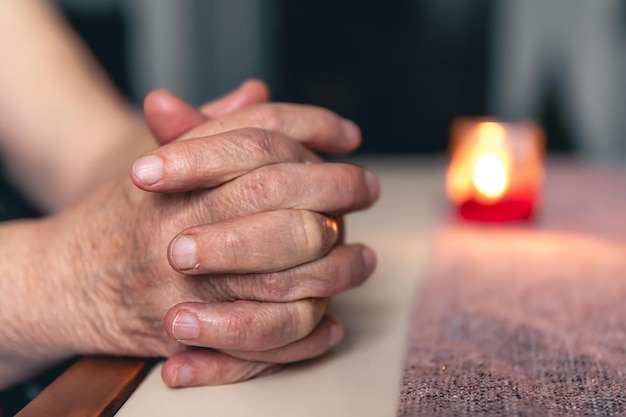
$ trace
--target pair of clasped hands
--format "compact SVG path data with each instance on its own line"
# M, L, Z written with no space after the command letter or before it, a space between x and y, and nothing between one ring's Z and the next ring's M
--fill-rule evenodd
M149 93L144 104L144 119L160 146L135 160L130 180L108 181L84 202L70 210L60 227L71 229L77 216L92 217L112 202L111 196L122 192L124 199L91 223L92 230L65 234L70 237L80 233L98 237L91 242L64 242L78 245L84 259L106 259L107 263L83 261L83 276L96 278L77 281L91 301L82 320L97 329L93 338L85 337L77 349L82 352L167 357L161 373L166 384L177 387L228 383L274 372L285 364L320 356L343 339L344 329L338 320L326 314L331 296L363 283L375 268L376 260L372 250L361 244L345 244L341 238L341 215L371 206L379 197L379 182L371 172L351 164L323 162L315 151L340 154L355 150L361 142L360 131L354 123L320 107L270 102L268 87L258 80L247 81L227 96L196 109L163 89Z

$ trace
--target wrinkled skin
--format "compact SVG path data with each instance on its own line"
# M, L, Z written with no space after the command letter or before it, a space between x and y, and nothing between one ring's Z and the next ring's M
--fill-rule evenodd
M325 315L330 296L360 284L371 274L376 261L372 251L360 244L342 245L334 217L371 206L378 197L378 182L372 174L354 165L324 163L306 147L341 152L359 144L358 128L330 112L316 107L258 102L224 114L192 113L179 125L183 137L173 141L173 133L151 126L163 146L144 155L161 164L159 180L144 182L141 176L142 159L136 162L131 181L125 176L107 181L79 203L44 222L45 233L54 250L48 252L51 275L50 294L82 294L66 300L64 312L41 318L49 332L50 344L62 354L66 352L170 357L162 370L165 382L173 386L228 383L271 371L278 365L320 355L342 339L343 329L337 320ZM147 102L146 118L150 124L151 111ZM180 118L185 119L184 110L177 109Z

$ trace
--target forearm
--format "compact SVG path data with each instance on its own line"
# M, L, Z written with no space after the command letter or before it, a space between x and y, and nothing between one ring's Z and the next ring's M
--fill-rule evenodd
M119 94L85 47L48 2L40 0L2 0L0 6L0 70L0 150L10 177L31 199L45 210L57 210L75 200L94 185L111 174L129 166L134 158L151 146L150 137L141 120Z
M60 299L64 296L59 290L59 283L55 269L49 265L47 253L51 252L46 234L46 221L39 220L33 221L23 221L5 222L0 225L0 390L20 381L65 358L71 356L69 349L57 340L53 340L53 332L62 330L54 322L61 316L57 306L67 304Z

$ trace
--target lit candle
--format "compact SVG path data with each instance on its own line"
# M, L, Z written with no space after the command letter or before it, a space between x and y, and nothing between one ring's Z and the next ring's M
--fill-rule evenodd
M542 131L536 124L528 122L518 123L506 123L483 119L464 119L458 120L453 124L451 138L451 160L447 175L447 191L450 198L457 206L461 217L472 220L489 221L507 221L531 218L539 199L543 174L542 158L544 141Z

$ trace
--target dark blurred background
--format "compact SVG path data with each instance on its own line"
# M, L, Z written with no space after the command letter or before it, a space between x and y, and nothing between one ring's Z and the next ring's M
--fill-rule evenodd
M444 19L432 16L438 12L415 1L368 2L297 1L281 0L279 10L278 61L280 65L282 89L285 99L315 103L326 106L358 122L365 134L362 152L437 152L443 150L450 121L456 114L481 115L486 114L487 56L491 1L476 2L475 7L448 8Z
M146 93L155 88L166 88L197 104L230 91L248 77L262 78L271 85L275 100L314 104L327 107L359 123L365 139L359 153L393 153L440 154L446 151L451 122L458 116L491 116L507 120L534 119L546 130L548 150L553 153L574 153L598 160L626 162L626 0L387 0L383 2L338 0L55 0L128 99L138 107ZM23 202L0 213L6 219L25 209ZM1 401L14 399L17 390L9 391ZM56 369L42 379L49 380L57 374ZM0 181L0 189L10 189Z
M392 0L382 2L312 0L125 0L58 0L61 7L130 100L138 104L151 88L166 87L197 104L230 90L247 77L260 77L270 82L276 100L322 105L358 122L365 137L360 153L440 153L446 150L450 124L456 116L493 116L511 120L530 119L538 120L547 132L547 147L550 152L577 152L597 158L615 159L626 153L623 136L626 89L622 75L626 66L625 8L623 0L588 1L584 0Z

